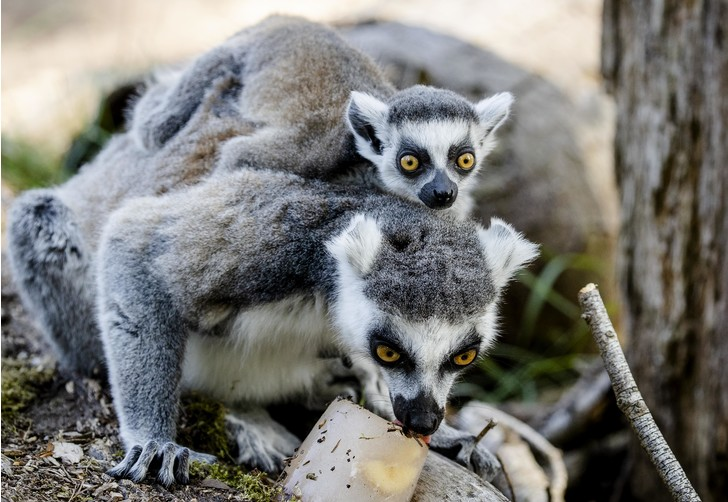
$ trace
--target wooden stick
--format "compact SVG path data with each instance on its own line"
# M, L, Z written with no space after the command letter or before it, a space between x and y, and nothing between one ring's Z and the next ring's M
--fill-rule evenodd
M641 445L648 455L675 500L680 501L700 501L700 499L662 435L637 387L612 324L609 318L596 285L589 284L580 290L578 295L584 318L588 324L598 347L613 388L618 406L629 421L637 436Z

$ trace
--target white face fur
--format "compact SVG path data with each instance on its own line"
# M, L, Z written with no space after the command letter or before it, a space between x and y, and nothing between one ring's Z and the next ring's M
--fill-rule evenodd
M327 244L330 253L336 258L338 266L338 290L331 314L346 352L353 358L369 358L376 363L389 387L389 396L396 418L413 431L429 435L437 429L443 417L445 405L452 386L459 375L489 348L496 336L497 299L483 306L480 312L459 323L453 323L434 317L412 321L383 311L365 293L367 273L371 270L383 237L375 220L358 214L352 221L348 228ZM490 228L477 230L485 257L483 266L488 268L497 294L517 271L537 255L537 247L525 239L510 226L493 218Z
M513 98L510 93L500 93L469 106L473 112L458 118L456 114L438 114L435 110L429 118L426 109L416 120L394 121L389 116L390 106L368 94L353 92L347 113L348 124L354 135L359 153L375 165L380 180L386 189L400 196L416 201L420 201L432 209L453 209L457 214L464 215L469 212L471 201L468 195L485 158L495 146L494 132L508 117ZM460 99L457 104L462 107L463 103Z

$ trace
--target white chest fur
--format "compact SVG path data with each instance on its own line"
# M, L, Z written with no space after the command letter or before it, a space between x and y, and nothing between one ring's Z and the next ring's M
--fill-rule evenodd
M307 392L321 375L325 365L319 357L320 352L335 345L333 332L328 322L326 306L322 298L298 296L246 310L236 314L225 336L205 336L192 333L187 342L183 368L183 388L201 391L233 404L242 402L264 404Z

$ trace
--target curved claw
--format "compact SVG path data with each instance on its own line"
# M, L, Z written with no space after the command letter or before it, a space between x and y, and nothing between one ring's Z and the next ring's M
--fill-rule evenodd
M476 437L466 432L457 430L446 424L442 424L432 437L430 447L447 457L472 471L487 481L491 481L501 469L499 461L487 448L484 444L478 442Z
M123 460L115 467L107 471L107 474L117 479L129 479L137 483L142 482L148 475L154 477L155 481L166 487L170 487L173 483L184 484L189 484L189 467L191 459L211 463L217 459L213 456L190 451L188 448L180 446L173 442L166 442L161 445L156 441L150 440L144 446L134 445L129 451Z

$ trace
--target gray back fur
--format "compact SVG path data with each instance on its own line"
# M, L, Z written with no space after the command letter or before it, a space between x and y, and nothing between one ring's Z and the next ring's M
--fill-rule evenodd
M212 176L203 184L162 197L136 199L116 214L107 230L107 254L101 267L105 273L120 266L123 272L114 275L118 280L125 275L156 277L189 323L197 326L209 311L225 304L241 309L277 301L296 294L323 294L331 299L335 285L336 264L323 245L344 230L354 215L361 213L377 221L384 238L375 262L366 276L366 292L381 309L413 321L437 316L456 323L476 314L495 299L496 293L474 222L462 222L434 217L427 209L384 193L360 190L355 187L303 179L289 174L264 170L242 170L237 172ZM145 301L146 295L138 294L139 301Z
M136 138L144 148L152 151L161 147L182 128L198 107L206 91L223 77L232 79L218 109L256 125L256 132L244 146L228 153L223 163L229 166L271 166L311 177L330 177L358 160L344 117L346 105L353 89L383 97L391 95L395 90L386 80L377 66L365 55L354 49L334 31L321 25L293 17L273 16L254 26L243 30L219 46L204 54L180 71L162 74L135 106L132 117L132 125Z
M493 146L493 132L507 118L512 97L506 92L474 105L454 92L422 86L396 91L370 59L347 43L332 29L297 18L274 16L237 34L180 70L161 74L133 109L132 126L137 141L146 150L153 151L163 146L182 128L197 109L204 93L222 79L228 79L227 88L214 108L214 113L233 117L254 127L252 134L230 140L222 151L219 168L229 170L244 167L267 167L289 171L307 177L367 184L370 188L376 186L411 200L420 200L433 209L448 209L462 218L471 208L470 192L474 178ZM455 158L443 159L410 177L400 171L399 162L402 138L397 129L410 123L426 132L430 123L453 122L457 131L456 139L435 133L410 135L406 140L417 143L423 149L449 147L451 139L476 154L476 164L469 173L453 168ZM433 197L433 190L453 192L444 202ZM448 174L429 186L438 170ZM356 97L367 96L372 102L366 103Z

